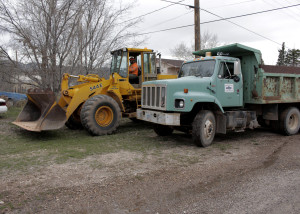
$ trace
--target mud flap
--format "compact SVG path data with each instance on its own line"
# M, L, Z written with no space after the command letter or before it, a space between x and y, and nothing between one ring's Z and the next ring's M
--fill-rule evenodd
M57 104L54 93L50 90L34 89L29 89L27 95L28 101L16 120L12 123L29 131L34 131L39 132L45 130L53 130L61 128L65 123L67 119L65 110L63 109Z

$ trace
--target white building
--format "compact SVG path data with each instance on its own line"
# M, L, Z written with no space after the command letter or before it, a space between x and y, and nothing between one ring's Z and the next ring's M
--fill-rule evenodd
M185 61L181 60L165 59L161 59L161 66L160 73L166 75L177 75L183 62ZM157 66L159 66L159 63L157 59Z

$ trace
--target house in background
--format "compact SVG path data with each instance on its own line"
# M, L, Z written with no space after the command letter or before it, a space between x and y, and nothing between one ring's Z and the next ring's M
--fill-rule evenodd
M17 82L13 85L13 89L12 92L19 93L27 93L28 89L35 88L39 87L37 86L39 85L27 76L25 75L19 75L15 78L18 78L13 82ZM38 79L41 79L40 76L35 76L37 75L33 76Z
M177 75L183 62L185 61L181 60L165 59L161 59L161 66L160 73L166 75ZM157 59L157 66L159 66L159 62Z

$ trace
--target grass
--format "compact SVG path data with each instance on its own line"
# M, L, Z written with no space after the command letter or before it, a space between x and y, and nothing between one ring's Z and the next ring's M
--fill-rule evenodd
M0 205L0 211L5 209L8 208L11 210L15 208L14 207L12 203L10 202L6 203L4 205Z
M185 165L185 166L194 164L199 162L199 157L197 156L190 156L186 155L178 154L175 153L170 156L171 159L175 160L184 165Z
M10 108L9 108L7 112L0 117L1 119L1 117L4 118L16 118L18 115L21 109L20 107L12 107Z
M158 137L154 132L150 124L140 122L136 124L128 119L122 119L121 123L116 133L112 135L100 136L91 136L86 130L71 130L65 127L57 130L41 132L30 132L11 124L19 114L22 108L10 108L6 115L0 118L0 173L18 170L21 171L28 171L28 169L38 169L51 164L61 164L81 161L90 156L94 156L124 151L140 153L142 158L135 158L134 161L141 164L145 163L145 158L149 155L155 158L156 162L176 161L180 164L189 165L201 162L198 156L204 156L213 150L217 149L225 153L232 148L232 145L221 143L214 144L205 150L194 145L190 137L180 132L176 132L171 136ZM188 155L177 153L165 156L164 150L181 147L185 149L189 146L196 154ZM88 162L89 166L94 169L99 169L107 166L97 159ZM198 153L200 149L203 153Z
M211 146L219 149L222 151L225 151L232 148L232 145L228 144L220 143L215 143L217 144L214 144Z
M4 118L0 119L1 123L0 138L0 170L22 170L37 166L44 166L50 163L56 163L60 164L69 161L77 161L92 155L99 155L121 151L140 152L144 154L159 153L159 150L182 144L182 138L171 142L168 140L172 137L158 137L154 134L152 129L148 124L142 123L134 123L127 119L122 120L116 134L104 136L91 136L84 130L71 130L64 128L57 130L42 132L38 133L34 132L29 132L11 124L11 123L17 116L21 109L19 108L11 108ZM94 168L100 167L95 162Z

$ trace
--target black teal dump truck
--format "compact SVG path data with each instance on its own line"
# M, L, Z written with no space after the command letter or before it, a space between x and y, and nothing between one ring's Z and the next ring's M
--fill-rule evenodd
M137 119L155 123L154 130L159 135L169 135L175 129L191 133L193 140L197 145L205 147L212 143L216 133L225 134L229 131L241 132L248 128L253 129L259 127L259 125L268 126L280 131L286 135L293 135L298 133L300 125L300 68L262 65L261 51L239 44L233 44L220 47L193 52L200 57L183 63L177 79L144 82L142 86L142 108L137 110Z

